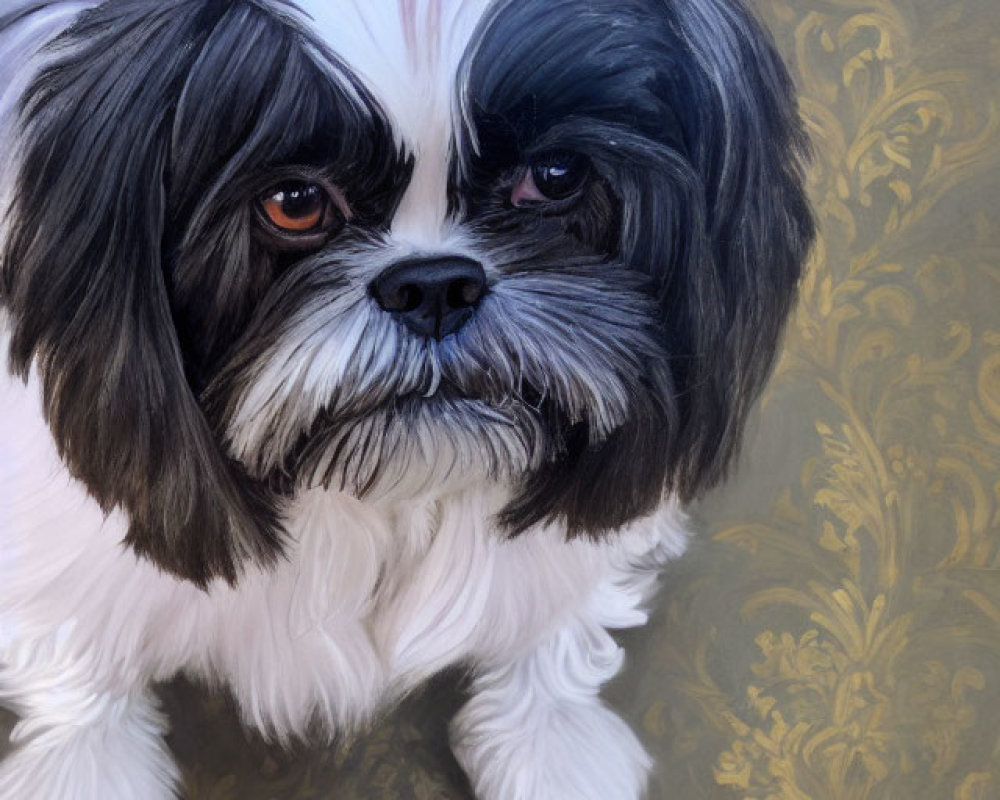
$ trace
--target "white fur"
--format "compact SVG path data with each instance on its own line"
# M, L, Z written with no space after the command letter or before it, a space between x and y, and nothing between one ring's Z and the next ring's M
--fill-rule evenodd
M457 480L413 498L363 503L345 494L312 490L297 499L290 515L288 556L269 572L250 571L234 589L218 581L205 592L163 573L122 546L128 522L119 511L106 516L62 464L43 417L37 375L26 386L0 369L0 700L23 715L14 735L15 751L0 764L0 799L156 800L178 791L178 772L160 739L165 727L148 685L182 671L230 685L248 722L280 741L304 732L317 717L329 732L352 730L444 666L467 661L477 673L474 695L452 728L456 751L483 799L637 798L649 761L635 737L598 698L599 687L618 671L623 657L605 629L641 625L660 565L683 551L686 538L681 515L671 501L604 544L565 540L564 531L551 526L506 541L488 523L505 501L503 489ZM305 0L299 4L334 51L367 79L416 159L414 178L392 224L393 243L413 251L454 247L458 235L446 221L445 179L452 122L450 105L459 58L485 5L483 1L446 2L389 2ZM52 35L53 25L8 44L15 54ZM64 24L82 4L65 4L52 12ZM0 354L8 350L4 323L0 317ZM330 370L337 351L315 367Z
M327 0L306 0L298 3L310 27L364 79L389 116L401 141L416 158L414 174L390 227L393 239L416 250L431 251L451 246L455 231L448 222L446 184L455 124L452 106L460 61L477 24L490 0L401 0L397 3L363 0L332 3Z
M660 564L684 550L682 518L670 503L608 544L566 543L559 529L531 531L509 542L490 531L486 522L502 498L477 487L395 506L371 507L340 493L311 491L295 505L290 556L269 573L252 572L234 589L218 582L206 593L159 572L120 546L127 525L120 514L104 515L62 466L41 415L37 380L25 386L6 376L0 379L0 407L5 411L0 444L0 647L2 697L25 716L14 737L21 746L0 768L0 797L165 797L167 778L176 774L157 739L163 728L146 691L147 683L183 670L231 685L248 722L279 739L303 733L316 714L330 731L351 729L446 665L469 660L480 673L475 696L455 726L456 746L482 797L556 797L556 785L580 798L561 777L573 772L580 785L617 787L614 797L636 796L648 760L624 724L601 705L596 692L619 669L620 653L603 629L639 625ZM76 762L89 776L68 790ZM600 757L579 759L580 747L600 749ZM528 745L544 736L551 753Z

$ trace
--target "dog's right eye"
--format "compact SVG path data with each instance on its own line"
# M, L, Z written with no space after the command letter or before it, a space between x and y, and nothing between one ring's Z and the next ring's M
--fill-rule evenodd
M315 230L323 220L328 203L325 193L321 187L315 184L296 183L278 188L263 199L263 209L270 222L283 231L295 233Z
M281 231L292 234L313 232L334 222L333 205L325 189L318 184L296 181L270 188L261 199L262 208L268 221Z
M328 239L344 227L350 216L350 210L341 194L332 191L322 184L305 180L291 180L270 187L260 196L258 204L260 213L266 228L274 239L283 244L294 248L312 246Z

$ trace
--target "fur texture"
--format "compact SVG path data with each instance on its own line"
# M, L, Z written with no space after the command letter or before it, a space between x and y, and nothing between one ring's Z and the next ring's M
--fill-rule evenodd
M426 0L322 2L318 0L20 0L0 16L0 141L10 155L0 169L0 350L10 359L0 385L0 696L21 712L16 752L0 765L0 797L168 797L178 787L148 683L182 671L231 685L249 723L276 737L351 731L442 667L465 662L476 672L472 698L452 726L456 752L482 798L628 798L640 795L650 761L629 729L599 702L598 691L622 663L609 629L640 625L661 564L684 550L681 504L721 480L734 455L748 409L768 373L812 233L799 162L805 148L790 82L762 29L735 0ZM470 300L455 281L439 301L461 306L464 324L442 338L415 335L405 294L390 307L372 287L400 263L470 264L487 282ZM323 197L312 227L281 227L267 204L309 192Z

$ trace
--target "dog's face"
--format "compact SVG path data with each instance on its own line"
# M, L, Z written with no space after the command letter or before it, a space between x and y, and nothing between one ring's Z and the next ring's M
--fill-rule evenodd
M413 495L474 480L496 482L510 491L497 525L513 534L541 521L561 521L571 534L601 534L653 509L670 491L687 500L720 478L733 454L746 413L768 371L812 231L798 166L802 140L789 80L759 26L732 0L418 0L285 3L281 0L110 0L86 11L41 54L44 65L23 98L2 268L2 297L12 321L11 364L24 374L37 358L51 430L67 463L104 507L122 506L131 516L130 545L177 575L202 583L217 574L232 580L247 557L266 563L280 548L282 501L304 487L326 485L366 497Z

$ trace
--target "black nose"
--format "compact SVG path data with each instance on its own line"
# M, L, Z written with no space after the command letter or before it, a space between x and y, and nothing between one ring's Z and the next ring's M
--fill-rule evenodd
M486 277L481 263L465 257L423 257L400 261L383 272L370 286L371 293L382 308L392 313L417 334L439 340L455 332L470 318L486 291Z

